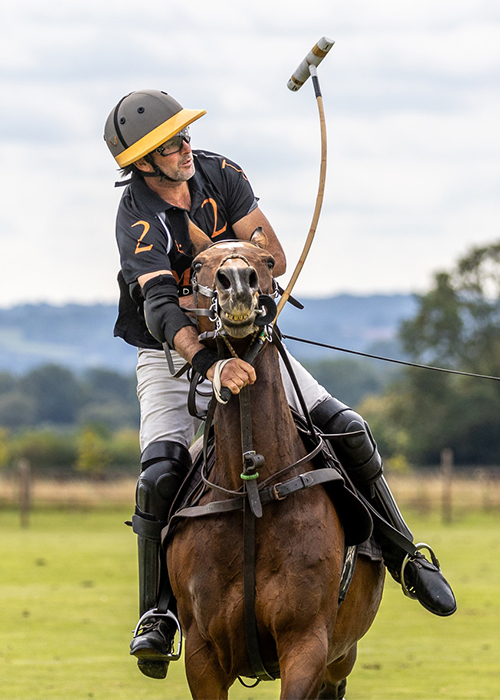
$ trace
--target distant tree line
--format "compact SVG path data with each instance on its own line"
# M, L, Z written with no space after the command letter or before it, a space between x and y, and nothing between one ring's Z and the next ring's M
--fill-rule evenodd
M21 459L27 459L35 474L49 476L81 476L99 478L116 473L126 474L131 470L138 473L140 461L139 443L137 429L123 429L113 433L101 427L88 425L83 427L66 430L59 430L47 428L31 429L16 433L0 427L0 468L13 473Z
M500 381L448 374L420 369L407 369L379 396L365 399L360 408L369 422L384 454L402 456L413 464L437 464L442 449L451 447L457 464L500 465ZM400 339L407 354L415 362L500 378L500 242L486 246L473 248L449 272L443 271L436 273L431 291L418 297L418 311L415 317L401 324Z
M37 426L63 427L93 424L104 426L112 430L137 427L139 422L139 409L136 393L136 383L134 375L126 376L107 369L92 369L79 376L67 368L53 364L47 364L36 368L19 377L6 372L0 372L0 426L15 430Z
M49 364L38 367L18 377L6 372L0 372L0 426L16 431L35 427L64 429L70 427L91 425L112 431L127 428L139 428L139 405L136 393L136 375L125 375L106 369L90 369L80 376L59 365ZM343 358L304 362L313 375L334 395L349 405L356 406L366 395L381 393L391 375L363 361Z
M373 360L337 357L303 362L313 375L338 399L358 410L369 423L386 463L419 465L438 464L442 448L452 448L457 464L500 464L500 382L417 369L402 369ZM113 465L139 462L137 434L139 415L135 375L125 376L108 369L92 369L79 376L59 365L44 365L18 377L6 372L0 373L0 465L16 455L37 457L39 464L70 464L79 471L96 474ZM416 362L496 377L500 377L500 247L499 243L472 249L451 271L436 273L431 290L418 297L417 315L401 324L399 338L407 357Z
M106 369L93 369L79 375L60 365L49 364L38 367L21 376L0 371L0 467L13 467L20 458L27 458L39 473L58 473L83 474L99 477L124 466L137 470L140 459L138 435L139 413L135 374L125 375ZM313 374L334 394L350 405L355 405L366 395L380 392L387 382L387 374L379 374L373 367L350 359L333 359L306 363Z
M126 467L138 469L140 454L138 437L139 409L134 375L126 376L108 369L92 369L79 376L65 367L49 364L36 368L19 377L7 372L0 372L0 467L13 467L20 458L28 459L38 473L63 472L101 477L111 470Z

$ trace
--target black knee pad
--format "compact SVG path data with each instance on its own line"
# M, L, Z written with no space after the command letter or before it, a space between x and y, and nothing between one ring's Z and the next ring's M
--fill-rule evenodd
M320 404L311 411L311 417L315 425L327 434L346 434L363 430L362 434L339 438L331 438L330 441L339 459L355 483L359 485L369 485L378 480L383 474L382 460L368 425L361 416L337 399L329 398Z
M189 450L178 442L158 441L149 445L142 454L141 461L143 469L137 483L136 498L137 507L141 511L142 515L158 521L166 521L173 501L191 465Z

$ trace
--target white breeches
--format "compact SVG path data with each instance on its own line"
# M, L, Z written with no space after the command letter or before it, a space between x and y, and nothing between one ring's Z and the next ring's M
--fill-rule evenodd
M138 353L137 376L138 384L137 389L141 410L140 444L141 452L152 442L162 440L179 442L189 448L202 421L190 415L187 408L189 388L189 382L185 373L181 378L174 378L170 373L164 352L159 350L139 349ZM288 353L289 358L302 391L307 406L310 411L331 395L320 385L304 367ZM297 412L302 413L296 394L287 372L280 357L281 376L289 404ZM212 386L210 382L206 381L199 386L199 390L205 393L205 397L197 397L197 406L200 413L205 411L209 401ZM172 356L176 372L184 366L185 360L174 350Z

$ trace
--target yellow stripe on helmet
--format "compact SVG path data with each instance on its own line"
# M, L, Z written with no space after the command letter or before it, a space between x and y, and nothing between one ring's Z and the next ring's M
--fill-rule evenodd
M120 167L125 167L145 156L167 141L184 128L207 113L206 110L196 110L182 109L182 110L144 136L121 153L116 156L116 161Z

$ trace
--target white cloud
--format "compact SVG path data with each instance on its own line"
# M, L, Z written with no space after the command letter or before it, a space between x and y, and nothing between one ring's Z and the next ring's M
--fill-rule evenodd
M186 106L207 108L207 116L192 129L195 146L221 151L241 163L249 175L264 209L282 238L293 268L308 230L315 201L319 164L319 125L311 84L294 95L285 88L289 76L315 41L325 34L337 42L320 69L329 134L328 177L324 208L313 250L297 286L301 294L424 289L436 269L448 266L471 245L499 238L499 147L500 5L494 0L421 1L397 0L316 0L313 13L296 0L287 4L224 0L178 3L152 0L145 6L126 0L46 0L20 0L7 10L0 49L0 86L4 96L0 124L1 187L0 234L6 264L0 287L2 305L27 300L115 300L118 257L114 239L114 218L120 191L112 189L117 170L101 138L105 118L119 98L134 89L157 86L170 92Z

